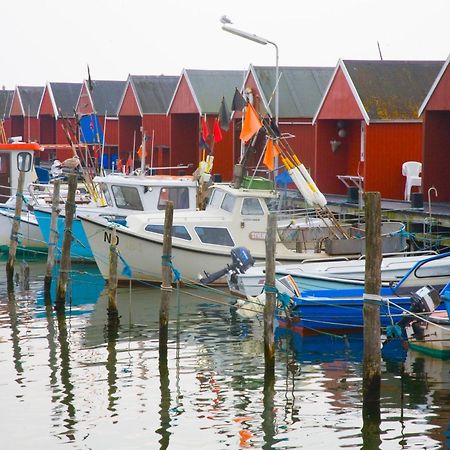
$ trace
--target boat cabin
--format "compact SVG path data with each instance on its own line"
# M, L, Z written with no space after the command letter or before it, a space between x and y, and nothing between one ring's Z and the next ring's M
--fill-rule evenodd
M31 170L25 173L25 180L24 185L26 186L34 181L37 177L34 168L34 152L42 149L37 143L27 143L17 142L19 143L0 144L0 203L4 203L14 194L18 184L19 173L17 161L18 154L22 152L29 154L31 157Z
M102 177L99 176L94 178L94 182L98 183L105 200L107 206L115 208L119 210L129 210L139 212L151 212L164 211L168 201L172 201L174 205L174 210L195 210L196 206L197 182L191 177L187 176L181 177L160 175L162 176L129 176L112 174Z

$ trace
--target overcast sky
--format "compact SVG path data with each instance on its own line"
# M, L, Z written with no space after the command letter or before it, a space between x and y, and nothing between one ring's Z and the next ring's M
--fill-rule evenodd
M125 80L129 73L139 75L179 75L183 68L200 69L246 69L250 63L257 65L274 65L275 55L273 46L263 46L222 31L219 19L224 13L233 21L235 27L264 37L275 42L279 47L280 66L335 66L339 58L356 59L379 59L378 40L384 59L421 60L445 60L450 52L450 0L241 0L39 0L3 0L1 7L2 24L1 28L2 44L0 84L11 90L17 85L43 85L48 81L81 82L86 76L89 63L92 79Z

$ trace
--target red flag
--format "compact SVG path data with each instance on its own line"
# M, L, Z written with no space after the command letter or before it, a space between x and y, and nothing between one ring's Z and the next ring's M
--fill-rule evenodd
M219 125L219 120L216 118L214 122L214 127L213 132L214 142L219 143L223 138L220 126Z
M206 119L206 116L203 116L202 119L202 135L205 142L207 142L209 136L209 132Z
M252 105L249 102L246 107L242 129L240 135L240 139L245 142L249 141L260 129L262 127L262 123L259 118L258 114Z
M266 147L266 151L264 157L263 162L272 172L275 168L274 163L274 159L277 154L278 156L280 152L277 144L275 143L270 139L268 139Z

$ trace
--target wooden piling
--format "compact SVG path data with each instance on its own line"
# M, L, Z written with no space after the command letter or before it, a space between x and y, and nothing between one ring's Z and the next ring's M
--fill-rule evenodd
M363 312L364 322L364 347L363 370L363 415L369 422L373 420L377 421L379 417L381 369L381 341L380 318L380 301L382 249L381 232L381 201L379 192L368 192L364 194L365 212L366 234L365 288Z
M49 296L52 278L52 273L54 265L56 252L56 248L58 240L57 222L60 211L60 180L55 180L53 184L52 209L51 219L50 226L50 234L48 246L48 253L46 269L46 274L44 280L44 289L45 295Z
M159 352L160 358L167 358L168 323L169 321L169 307L172 288L172 271L171 267L172 245L173 204L173 202L168 201L166 205L165 216L163 241L162 260L162 272L161 295L161 299L159 319Z
M109 258L109 266L108 289L108 321L117 321L118 317L117 296L117 287L118 283L117 270L118 258L116 244L117 244L116 229L117 228L113 227L111 233L111 240Z
M73 219L75 212L75 196L77 185L77 178L76 174L72 173L68 175L68 193L65 206L65 222L64 235L61 254L60 269L57 290L56 294L55 309L62 311L65 309L65 300L67 288L68 277L70 269L71 259L72 227Z
M266 252L266 277L265 282L266 286L265 290L266 296L264 311L264 342L265 368L266 374L273 374L275 366L275 354L274 331L274 318L276 303L275 274L275 260L276 234L277 222L275 213L270 213L268 219L267 231L265 240Z
M21 277L22 281L21 285L23 290L28 291L30 287L29 281L30 277L30 268L27 262L23 261L20 267L21 271Z
M18 184L16 194L16 199L15 212L13 221L11 229L9 251L8 256L8 260L6 266L7 283L8 287L8 291L13 290L14 268L15 261L18 242L18 236L21 219L21 215L23 200L23 192L25 177L26 173L23 171L19 171Z

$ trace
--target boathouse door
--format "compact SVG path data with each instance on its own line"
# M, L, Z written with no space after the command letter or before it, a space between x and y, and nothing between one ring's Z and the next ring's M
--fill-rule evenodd
M10 154L6 153L0 152L0 203L4 202L12 195L10 187L11 182L10 175L11 177L10 170Z

